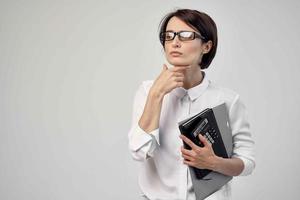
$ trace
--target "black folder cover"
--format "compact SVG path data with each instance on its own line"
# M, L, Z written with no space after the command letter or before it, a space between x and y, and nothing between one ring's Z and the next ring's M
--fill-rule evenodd
M197 145L202 147L204 145L200 141L198 135L201 134L211 143L215 154L221 157L227 158L229 157L225 148L219 128L217 124L213 110L211 108L207 108L201 112L183 121L179 122L179 128L181 133L187 137ZM198 179L201 179L211 172L211 170L194 168L193 166L195 174ZM184 142L184 148L191 149L188 145Z

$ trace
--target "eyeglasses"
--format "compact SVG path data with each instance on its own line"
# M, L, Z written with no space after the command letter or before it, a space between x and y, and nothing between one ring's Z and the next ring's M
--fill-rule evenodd
M161 32L160 38L161 42L166 41L170 41L174 39L177 34L180 41L187 41L194 40L196 38L203 39L204 41L205 37L204 37L198 33L191 31L183 31L175 32L171 31Z

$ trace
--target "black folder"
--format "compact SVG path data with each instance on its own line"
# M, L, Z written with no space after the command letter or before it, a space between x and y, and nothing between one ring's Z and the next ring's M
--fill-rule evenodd
M232 134L230 126L228 113L225 102L224 103L212 108L208 108L195 115L184 120L178 123L179 127L181 133L187 137L197 145L203 148L203 145L200 141L198 135L201 134L211 143L215 154L220 157L227 158L231 157L232 153ZM216 191L233 178L207 169L200 169L192 167L189 167L190 169L193 185L196 195L197 199L203 199L212 193ZM184 148L191 149L188 145L184 142Z

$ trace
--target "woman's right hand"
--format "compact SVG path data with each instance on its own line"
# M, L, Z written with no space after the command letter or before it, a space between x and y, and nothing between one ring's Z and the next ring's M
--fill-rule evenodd
M163 68L160 74L154 82L151 88L151 92L155 92L155 93L163 96L170 92L174 89L178 87L182 87L184 83L184 70L188 69L191 67L189 66L177 66L170 69L167 68L166 63L165 65L164 63Z

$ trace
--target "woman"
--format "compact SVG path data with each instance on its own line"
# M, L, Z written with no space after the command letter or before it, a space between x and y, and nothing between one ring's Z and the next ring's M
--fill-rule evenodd
M134 159L141 162L139 178L139 184L145 199L196 199L192 184L188 165L201 169L209 169L230 176L248 175L252 172L255 166L253 151L253 142L250 131L245 107L237 93L231 90L217 86L208 79L203 70L208 68L216 53L218 43L216 26L214 22L207 14L194 10L180 9L166 15L160 25L160 41L164 49L166 60L175 67L168 68L165 64L156 81L144 81L136 92L133 109L132 126L128 134L129 142L129 148ZM199 139L204 143L204 147L195 146L189 139L180 134L178 127L178 122L207 108L213 107L225 102L228 111L233 141L233 153L231 158L223 158L216 156L209 142L200 134ZM211 195L207 199L230 199L230 182ZM183 149L183 141L194 147L190 150Z

